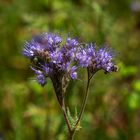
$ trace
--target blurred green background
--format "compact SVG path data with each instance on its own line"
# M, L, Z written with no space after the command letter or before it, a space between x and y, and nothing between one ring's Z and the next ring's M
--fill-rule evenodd
M47 86L43 88L35 82L33 73L29 67L29 61L20 54L25 40L29 39L36 34L49 31L59 33L64 37L65 37L69 34L74 37L78 37L80 41L89 42L95 42L99 46L105 43L109 44L116 52L117 56L116 61L119 67L119 72L108 75L106 75L102 72L98 72L92 82L90 88L90 93L85 113L81 123L82 129L76 133L75 140L140 140L140 1L128 0L55 0L0 0L0 140L66 140L66 126L54 93L51 82L49 80ZM71 106L70 110L72 114L76 107L79 111L85 87L85 76L81 77L80 76L78 82L71 82L68 88L67 99L67 105Z

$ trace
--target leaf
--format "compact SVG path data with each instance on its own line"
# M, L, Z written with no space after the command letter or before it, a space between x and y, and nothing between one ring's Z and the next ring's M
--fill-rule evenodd
M139 108L140 106L140 97L138 93L135 92L131 93L131 94L128 99L128 105L130 109L134 110Z
M78 119L78 117L77 113L78 115L77 110L75 106L75 112L73 117L71 114L69 108L67 108L67 112L68 118L72 128L73 128L78 131L81 127L79 122L77 126L76 123Z
M73 125L73 118L68 107L67 108L67 114L69 121L71 125L72 127Z
M140 91L140 80L138 80L134 82L133 85L134 90L138 91L139 93Z

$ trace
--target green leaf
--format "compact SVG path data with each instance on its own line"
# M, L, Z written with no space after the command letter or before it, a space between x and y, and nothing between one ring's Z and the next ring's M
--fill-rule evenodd
M118 66L120 67L120 71L119 71L121 75L121 76L126 77L135 75L137 71L138 70L136 66L130 65L131 66L126 66L122 63Z
M77 126L76 123L78 119L78 117L77 113L78 115L77 110L75 107L75 112L73 117L71 114L69 108L67 108L67 112L68 118L72 128L76 128L74 129L78 131L81 127L79 122Z
M139 108L140 106L140 97L138 93L135 92L131 93L131 94L128 99L128 104L129 108L133 110Z
M138 91L139 93L140 91L140 80L138 80L134 82L133 85L134 90Z
M73 118L68 107L67 108L67 114L70 124L73 125Z

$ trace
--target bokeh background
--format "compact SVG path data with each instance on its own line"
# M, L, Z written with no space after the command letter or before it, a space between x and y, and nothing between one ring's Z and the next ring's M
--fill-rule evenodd
M21 52L24 42L32 37L32 36L42 32L52 32L61 34L64 38L69 34L74 37L76 37L85 42L96 42L97 45L108 44L116 51L116 63L119 67L119 72L106 75L102 72L98 72L92 81L90 88L90 93L85 113L81 123L82 128L76 133L75 140L140 140L140 1L132 0L59 0L0 0L0 140L65 140L67 131L65 123L55 96L51 82L48 80L47 85L43 88L35 82L33 73L29 67L29 61L21 55ZM71 114L73 114L75 109L79 110L84 92L86 76L79 75L79 80L70 83L66 97L67 106L69 104Z

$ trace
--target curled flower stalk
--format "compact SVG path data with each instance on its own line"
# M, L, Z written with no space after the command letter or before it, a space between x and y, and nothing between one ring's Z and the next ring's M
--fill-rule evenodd
M80 45L83 43L79 43L76 39L73 39L69 37L62 43L62 39L59 35L51 33L43 33L43 34L36 36L34 36L31 40L26 42L23 49L22 54L29 59L30 59L31 63L31 68L34 72L35 73L37 82L42 86L45 86L47 83L47 79L50 78L52 82L57 99L63 113L69 132L69 140L72 140L74 136L77 126L79 123L81 119L84 112L87 101L89 85L92 78L97 71L102 70L103 70L105 74L115 71L116 71L116 67L113 62L113 58L114 56L111 52L107 47L103 47L103 48L97 50L96 46L93 44L88 44ZM83 102L78 118L75 122L74 126L74 128L70 122L66 109L65 102L65 94L70 80L76 80L77 78L78 69L80 69L81 68L86 68L87 70L88 76L87 85Z

